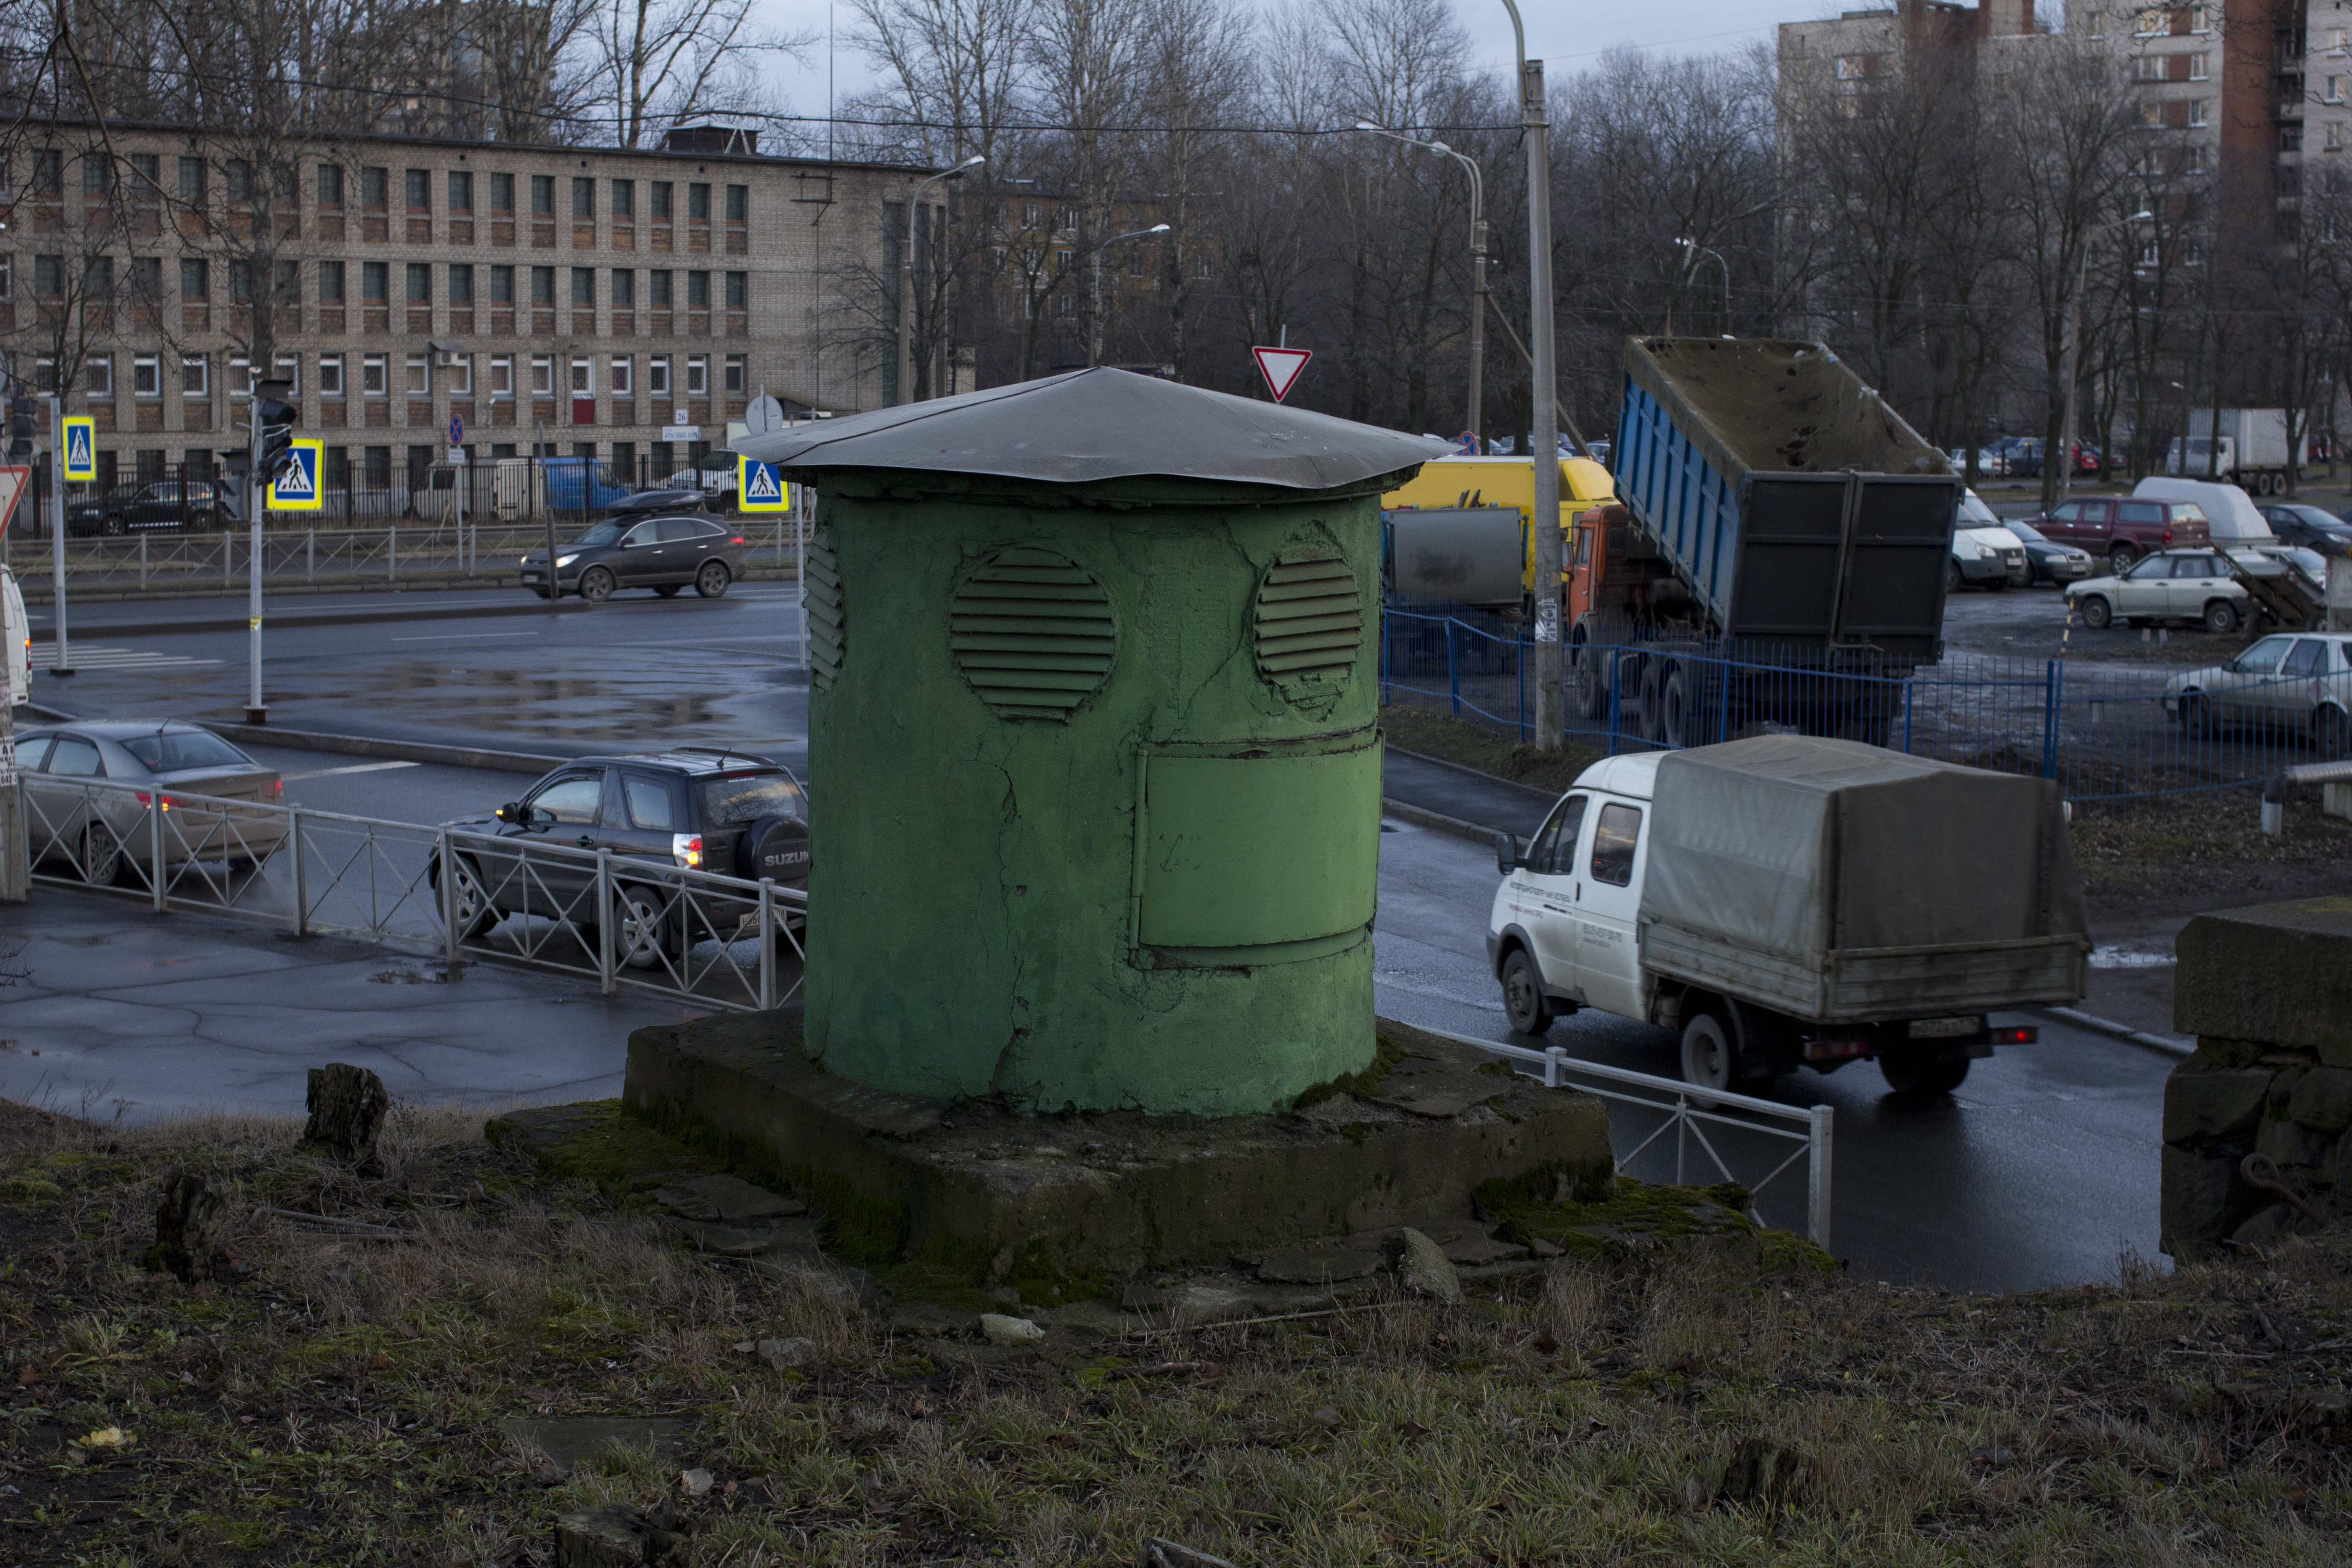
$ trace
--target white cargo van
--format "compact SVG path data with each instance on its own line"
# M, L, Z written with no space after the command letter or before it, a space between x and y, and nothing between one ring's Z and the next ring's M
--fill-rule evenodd
M1556 1017L1588 1006L1679 1031L1684 1078L1705 1088L1750 1092L1801 1065L1830 1072L1855 1059L1874 1059L1896 1092L1949 1092L1995 1045L2032 1043L2034 1027L1991 1027L1990 1010L2080 1000L2089 952L2084 900L2053 784L1932 761L1843 740L1769 734L1720 745L1608 759L1585 771L1522 855L1507 835L1496 842L1503 879L1490 909L1489 954L1513 1029L1540 1035Z
M13 574L0 566L0 645L5 645L5 665L7 700L12 708L29 701L30 667L30 642L29 623L24 601Z

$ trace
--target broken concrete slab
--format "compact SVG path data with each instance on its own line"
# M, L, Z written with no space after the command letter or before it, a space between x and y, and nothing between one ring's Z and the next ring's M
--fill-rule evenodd
M664 1226L700 1249L732 1257L749 1258L783 1251L814 1252L820 1247L816 1221L803 1217L742 1226L726 1225L666 1215Z
M560 1472L567 1473L614 1447L652 1449L657 1458L675 1458L684 1453L687 1423L676 1419L657 1417L571 1416L546 1418L508 1418L499 1423L501 1433L523 1446L546 1455Z
M2181 1033L2314 1051L2326 1067L2352 1068L2352 898L2339 894L2200 914L2190 921L2177 938L2174 1027Z
M691 1178L672 1185L655 1188L649 1196L689 1219L736 1225L753 1220L805 1215L808 1206L802 1200L763 1188L735 1175L722 1173Z

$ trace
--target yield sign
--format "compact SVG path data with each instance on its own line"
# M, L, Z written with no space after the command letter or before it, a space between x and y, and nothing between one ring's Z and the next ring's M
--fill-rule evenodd
M0 538L5 538L20 498L26 488L31 470L27 466L0 466Z
M1289 349L1281 347L1256 346L1252 350L1271 393L1277 403L1283 401L1312 355L1312 351Z

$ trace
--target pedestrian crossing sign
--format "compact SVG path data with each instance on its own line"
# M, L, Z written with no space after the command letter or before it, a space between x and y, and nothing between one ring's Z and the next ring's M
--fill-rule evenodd
M63 440L63 476L68 482L93 482L98 477L95 451L95 421L89 417L68 417L62 420Z
M738 510L747 512L787 510L791 504L790 487L782 478L779 465L738 456Z
M268 487L268 510L294 511L323 510L322 462L324 442L314 439L297 439L290 443L292 464Z

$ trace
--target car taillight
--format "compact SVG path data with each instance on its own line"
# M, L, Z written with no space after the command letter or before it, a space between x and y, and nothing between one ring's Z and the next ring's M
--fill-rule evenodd
M2168 527L2162 531L2161 537L2161 542L2168 547L2172 542L2172 531Z
M741 545L746 542L742 536L735 536L730 539L730 543L736 545Z
M1870 1048L1867 1041L1861 1040L1815 1042L1808 1046L1806 1052L1807 1058L1816 1060L1850 1058L1866 1054Z
M1987 1036L1989 1043L1996 1046L2033 1044L2038 1042L2038 1026L2019 1026L1990 1030Z
M282 795L283 787L283 779L272 779L270 787L273 795Z
M136 801L142 806L150 805L152 797L148 793L141 792L136 794ZM161 800L161 810L169 811L174 803L166 795Z
M679 866L688 868L700 868L703 857L703 840L699 835L674 834L672 843L673 858Z

